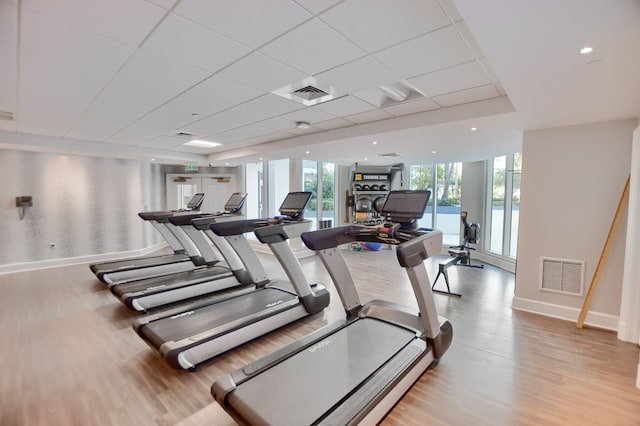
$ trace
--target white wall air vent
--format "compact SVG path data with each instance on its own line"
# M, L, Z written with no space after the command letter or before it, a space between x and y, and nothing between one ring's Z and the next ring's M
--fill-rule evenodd
M545 257L541 257L540 268L540 289L543 291L550 291L579 296L583 296L584 280L584 261L561 259Z

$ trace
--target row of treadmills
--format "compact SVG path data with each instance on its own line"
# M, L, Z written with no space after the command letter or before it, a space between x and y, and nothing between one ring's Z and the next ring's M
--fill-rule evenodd
M329 303L329 291L323 284L309 282L288 241L299 237L309 249L316 251L327 270L344 307L345 319L311 333L300 340L218 379L211 387L212 396L238 423L252 425L331 425L376 424L424 372L442 356L452 341L452 326L437 313L424 260L441 250L442 232L418 228L416 222L424 213L431 191L390 191L381 213L387 221L379 226L346 226L310 232L312 221L304 219L304 212L312 196L312 192L290 192L280 207L280 216L263 219L242 219L241 210L246 198L244 193L234 193L227 202L223 212L206 214L199 211L205 194L196 194L184 211L143 212L138 215L157 229L174 251L169 255L129 259L90 265L91 269L129 309L147 313L134 321L133 329L174 368L194 370L197 365L233 348L303 317L321 312ZM340 247L355 242L379 242L395 246L399 264L405 269L417 300L418 311L388 301L374 300L362 305ZM245 235L251 232L268 246L287 274L288 280L270 280Z

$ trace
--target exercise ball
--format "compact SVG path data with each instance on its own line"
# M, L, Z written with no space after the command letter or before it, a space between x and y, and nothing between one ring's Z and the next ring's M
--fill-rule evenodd
M361 198L357 201L356 206L356 211L359 212L367 213L371 212L372 208L372 203L370 199L366 198Z
M374 201L374 209L379 213L381 213L386 200L387 199L383 196L378 196Z

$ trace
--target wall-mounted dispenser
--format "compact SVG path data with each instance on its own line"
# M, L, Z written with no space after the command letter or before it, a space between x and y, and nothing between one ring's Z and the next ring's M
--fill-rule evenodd
M30 207L33 205L32 196L17 196L16 199L16 207L18 207L19 211L19 215L21 220L24 218L26 207Z

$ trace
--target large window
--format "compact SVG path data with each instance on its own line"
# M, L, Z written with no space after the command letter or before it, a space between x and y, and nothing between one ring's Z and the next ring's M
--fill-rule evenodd
M517 254L517 244L519 220L520 194L521 169L522 167L522 153L516 153L513 157L512 179L511 202L511 225L510 248L510 256L515 258Z
M444 163L433 165L416 165L411 167L411 189L428 189L433 192L424 215L418 222L419 227L436 228L443 232L443 245L456 245L460 243L460 221L461 195L462 163Z
M522 159L521 153L516 153L494 158L489 161L488 185L490 198L487 199L485 248L494 253L515 258L517 253L517 242L519 218L520 194L520 182Z
M490 237L488 250L498 253L502 253L503 245L504 215L505 194L506 156L493 158L493 164L491 178L492 195L488 214L490 226L489 231Z
M320 163L308 160L303 160L303 189L306 191L311 191L313 195L305 212L305 218L313 221L313 229L318 229L333 226L335 215L335 167L333 163Z

